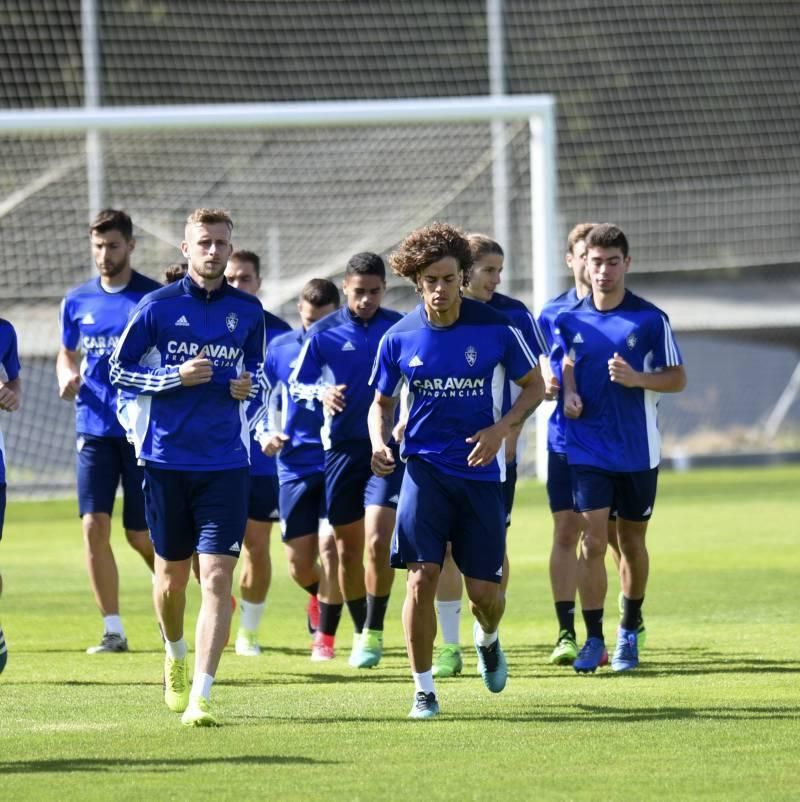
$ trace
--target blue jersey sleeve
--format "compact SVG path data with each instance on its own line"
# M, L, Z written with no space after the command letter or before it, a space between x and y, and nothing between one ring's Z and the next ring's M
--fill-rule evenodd
M661 314L655 324L655 333L653 351L653 368L657 370L667 367L674 367L682 364L683 360L668 319L665 314Z
M522 378L537 366L538 362L519 329L513 326L506 326L503 330L503 335L505 339L505 345L503 361L508 377L512 381L516 381Z
M61 303L60 312L61 343L66 350L77 351L80 341L80 332L78 322L73 315L72 306L68 298L64 298Z
M156 394L171 391L181 387L181 379L178 365L161 367L158 353L153 353L156 342L152 304L142 304L135 311L110 359L109 366L109 373L112 384L133 394Z
M16 331L10 323L3 321L5 330L3 340L3 348L0 354L0 361L5 372L6 381L13 381L19 377L20 369Z
M398 393L403 380L403 376L398 361L393 355L393 340L384 336L379 345L369 383L384 396L393 397Z
M526 310L525 314L519 316L519 328L526 342L537 359L542 355L547 355L549 349L547 341L540 327L531 314Z
M312 335L306 339L298 357L296 365L289 378L289 390L292 397L295 401L304 401L320 399L325 387L323 380L323 373L324 359L320 353L318 338Z

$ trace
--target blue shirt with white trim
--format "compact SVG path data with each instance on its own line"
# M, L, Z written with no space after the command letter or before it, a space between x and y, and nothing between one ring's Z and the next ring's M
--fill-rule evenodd
M61 343L68 351L82 351L80 370L81 382L75 403L77 433L120 438L126 434L117 419L117 392L109 379L109 359L133 311L144 295L160 288L161 284L133 270L129 283L117 292L103 288L99 277L90 280L68 292L62 302L60 315Z
M0 382L5 383L13 381L19 377L20 371L20 363L18 353L17 337L13 325L5 319L0 319ZM2 433L0 430L0 484L5 484L6 480L5 469L5 447Z
M333 416L324 409L324 421L321 434L323 444L326 449L341 443L369 439L367 424L367 413L374 396L369 386L370 373L380 340L389 328L403 317L400 313L380 307L370 320L365 321L352 314L346 305L315 323L309 328L295 368L290 377L290 392L295 401L319 400L329 385L347 385L344 393L346 405L342 411Z
M296 402L289 392L289 379L296 365L305 336L303 328L280 335L270 343L265 361L264 372L270 387L268 416L257 423L257 432L265 436L272 432L281 432L289 436L289 440L278 453L277 462L279 482L295 480L324 470L325 459L320 434L323 421L323 413L320 403L311 397Z
M180 281L151 293L140 302L110 359L110 377L114 386L134 396L126 405L131 435L139 460L171 469L205 471L249 466L250 428L246 413L248 401L236 401L230 394L229 382L246 370L252 374L254 383L253 399L259 390L261 369L265 354L264 310L256 297L232 288L224 280L219 289L207 293L187 275ZM210 382L188 387L182 385L179 370L183 363L202 353L213 363L213 376Z
M562 380L561 361L563 354L557 345L554 331L556 318L559 313L575 306L580 300L574 287L547 302L542 308L538 321L540 329L547 343L547 353L550 359L550 370L561 385ZM548 421L548 436L547 440L548 450L558 453L566 453L566 420L563 408L563 396L560 391Z
M519 330L509 323L508 318L485 304L465 298L462 302L458 320L449 327L437 327L430 323L423 305L419 306L388 331L381 343L371 380L372 385L384 396L395 396L404 380L408 386L408 419L401 448L403 459L416 455L450 475L485 481L505 481L505 460L503 447L491 464L472 468L467 465L467 457L475 445L465 442L467 438L499 421L503 413L503 398L507 380L518 381L537 365L537 360Z
M548 344L540 327L526 305L519 300L498 292L494 292L491 299L487 302L489 306L506 315L515 327L519 329L537 360L542 354L548 354Z
M595 308L591 294L570 310L560 312L555 319L555 337L564 352L574 361L576 387L583 404L581 416L576 419L566 419L566 453L569 464L594 466L612 472L635 472L656 468L660 461L660 436L657 423L658 392L637 388L627 388L610 380L608 362L616 352L637 372L652 372L682 364L682 358L665 312L627 289L622 301L615 309L604 311Z

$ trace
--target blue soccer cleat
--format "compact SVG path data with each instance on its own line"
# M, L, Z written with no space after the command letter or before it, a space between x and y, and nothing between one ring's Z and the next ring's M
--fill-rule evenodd
M594 673L602 661L604 654L607 660L607 654L604 641L600 638L595 637L591 637L586 640L573 664L574 670L578 673Z
M506 684L508 673L508 668L505 656L500 646L499 639L494 642L491 646L485 647L478 645L478 640L481 629L477 621L473 625L473 637L478 659L478 671L482 677L485 685L493 693L498 693L502 691Z
M438 715L440 710L438 702L434 693L426 693L423 691L418 691L415 695L414 703L408 715L408 718L415 719L427 719L432 718Z
M628 630L620 627L618 631L617 644L611 662L611 666L614 671L624 671L634 669L639 665L638 652L638 639L637 630Z

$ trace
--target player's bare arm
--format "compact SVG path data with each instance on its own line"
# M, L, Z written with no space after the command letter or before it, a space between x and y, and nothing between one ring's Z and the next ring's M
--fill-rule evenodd
M229 380L230 393L233 398L238 401L243 401L247 400L251 391L253 386L251 373L244 371L238 378Z
M519 433L525 422L540 404L544 396L544 386L538 365L515 382L523 390L508 412L495 424L477 432L465 441L475 444L467 459L469 467L479 467L490 463L496 456L506 437Z
M0 407L3 411L12 412L16 411L20 408L21 386L21 379L19 377L5 383L0 383Z
M564 411L566 417L575 419L581 416L583 408L583 402L577 390L574 373L574 364L569 357L565 357L562 362L562 375L563 389Z
M56 368L60 399L70 401L76 399L81 382L81 378L79 368L79 352L70 350L61 345L58 353L56 363Z
M373 452L371 462L371 468L374 474L379 477L386 476L392 473L396 466L392 452L387 443L391 436L394 419L396 400L377 391L368 412L368 426Z
M680 392L686 387L686 374L682 365L666 367L656 372L637 372L616 352L612 359L607 360L610 380L627 388L639 388L661 393L669 393Z

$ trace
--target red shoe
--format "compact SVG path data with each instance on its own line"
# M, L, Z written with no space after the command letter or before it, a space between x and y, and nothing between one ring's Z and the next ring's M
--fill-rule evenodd
M600 659L599 666L604 666L608 665L609 661L609 657L607 649L604 648L603 652Z
M335 656L334 644L335 636L330 635L326 635L318 631L315 636L310 659L315 662L321 662L333 660Z
M310 634L314 635L319 628L320 622L320 613L318 597L315 595L311 595L306 608L307 616L307 626Z

